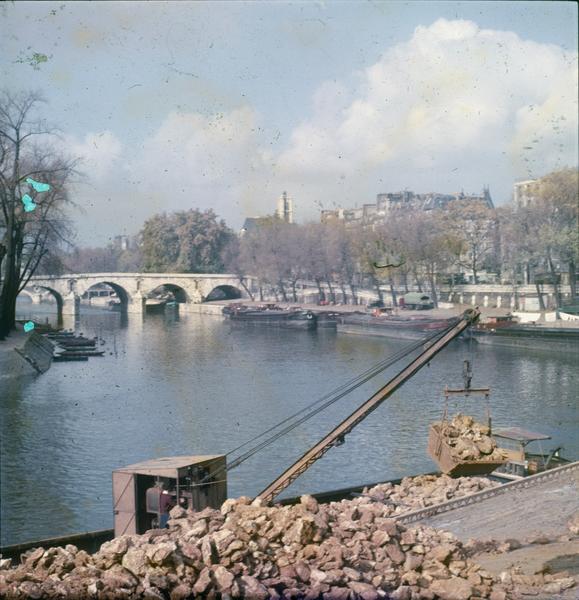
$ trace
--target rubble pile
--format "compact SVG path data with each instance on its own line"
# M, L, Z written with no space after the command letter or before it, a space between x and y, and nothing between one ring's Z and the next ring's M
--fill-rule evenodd
M488 426L477 422L470 416L458 413L450 422L446 421L435 423L440 429L442 434L446 439L451 449L451 455L455 458L461 460L478 460L499 461L504 460L505 456L503 452L497 448L495 440L490 435L490 430Z
M219 510L209 509L194 513L177 506L171 511L168 529L152 530L142 535L124 535L104 544L98 552L91 555L70 545L63 548L35 549L23 555L21 565L11 569L5 560L0 567L0 596L10 599L33 598L145 598L150 600L198 598L231 599L376 600L380 598L396 600L464 600L485 598L496 600L516 599L517 574L506 573L501 581L468 558L466 548L450 533L423 526L405 527L391 518L391 507L365 496L321 506L312 496L303 496L296 506L267 507L248 498L230 499ZM405 492L417 500L421 488L429 498L439 497L438 484L433 478L420 477L387 490L383 485L369 490L392 498ZM543 575L537 586L563 589L571 583L561 577ZM466 490L466 483L462 482L452 493Z
M398 486L388 483L381 484L369 489L364 489L363 493L368 497L386 504L385 512L391 516L395 516L422 508L442 503L452 499L472 494L487 489L499 486L499 483L483 477L463 477L454 479L447 475L425 475L404 478Z

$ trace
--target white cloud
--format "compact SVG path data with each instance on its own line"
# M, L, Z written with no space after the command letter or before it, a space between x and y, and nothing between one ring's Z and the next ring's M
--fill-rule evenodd
M62 143L68 155L77 158L81 160L79 168L88 178L91 183L101 182L110 172L120 160L123 148L122 144L116 136L110 131L103 131L96 133L87 133L82 141L73 136L67 136Z
M438 20L429 26L418 26L410 40L387 49L378 61L348 80L321 83L313 95L308 117L282 136L289 141L281 150L270 142L278 126L247 106L212 115L195 112L171 111L158 128L140 144L123 147L111 131L87 135L82 141L69 140L71 153L85 157L84 171L102 180L117 162L120 169L101 188L109 191L93 205L115 206L98 217L107 220L106 230L119 229L129 221L134 232L154 212L211 207L235 226L246 216L272 212L276 197L285 189L295 198L297 218L316 218L319 204L348 206L371 202L377 192L408 188L418 191L477 191L489 183L497 201L508 200L514 179L538 176L562 165L577 165L577 55L556 46L524 40L512 32L480 29L474 22Z
M234 203L246 203L240 210L251 212L251 204L260 203L253 196L253 185L258 173L262 173L267 154L259 148L259 127L256 114L251 108L244 107L208 116L197 113L171 112L154 134L147 138L127 168L132 183L138 184L142 199L155 211L213 207L220 216L231 215Z
M436 167L442 171L456 167L463 171L469 168L468 161L480 160L481 185L497 174L487 161L497 162L497 155L502 156L503 168L514 178L527 175L530 167L541 173L557 165L577 163L577 55L565 52L559 47L522 40L515 33L480 29L474 22L440 20L427 27L417 27L411 40L387 50L378 62L364 71L356 88L343 95L352 97L347 106L336 105L334 86L322 85L315 96L313 116L302 123L292 132L290 145L278 160L282 173L298 181L306 173L313 179L338 177L342 174L376 175L389 169L398 174L403 168L406 178L405 186L415 186L421 170ZM434 188L438 182L432 180L429 185Z

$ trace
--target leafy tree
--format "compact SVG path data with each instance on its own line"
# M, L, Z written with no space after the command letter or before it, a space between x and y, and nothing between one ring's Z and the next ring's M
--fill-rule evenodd
M558 281L558 276L555 265L555 260L559 260L567 265L572 296L573 300L577 294L576 269L579 258L579 229L578 218L579 186L577 169L567 168L547 175L541 179L537 196L530 209L538 225L537 229L538 235L537 241L540 252L544 255L551 275L558 307L561 307L561 296Z
M211 210L201 211L196 209L169 214L156 215L146 221L140 235L144 270L151 272L190 272L207 273L223 271L222 261L223 251L233 235L223 220L218 221L215 213Z
M70 202L67 192L67 186L75 172L75 161L65 158L49 145L55 133L38 115L38 105L43 101L39 94L30 92L14 94L5 92L0 95L0 339L4 338L15 325L16 299L37 269L55 266L54 254L70 233L70 227L65 214L65 207ZM29 182L45 184L40 191Z

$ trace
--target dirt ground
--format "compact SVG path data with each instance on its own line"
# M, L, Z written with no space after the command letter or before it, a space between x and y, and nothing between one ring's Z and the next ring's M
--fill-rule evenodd
M553 594L533 596L536 600L577 600L579 596L579 539L566 542L556 542L548 544L531 545L502 554L492 554L486 553L476 555L473 559L485 569L497 576L502 572L512 567L519 567L523 575L530 575L548 572L553 574L566 571L577 583L575 587L553 597Z

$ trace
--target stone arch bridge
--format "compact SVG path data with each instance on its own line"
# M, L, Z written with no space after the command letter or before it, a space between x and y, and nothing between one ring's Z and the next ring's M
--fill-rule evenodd
M33 276L22 293L31 297L33 302L39 302L43 293L48 292L55 298L59 314L77 314L80 309L80 300L83 294L96 284L106 284L114 290L121 303L122 309L132 313L143 313L150 293L162 286L173 293L176 301L187 311L187 305L198 304L213 300L242 298L247 296L246 288L253 291L256 281L250 277L244 278L243 283L234 274L195 274L173 273L88 273L84 274L70 274L55 276Z

